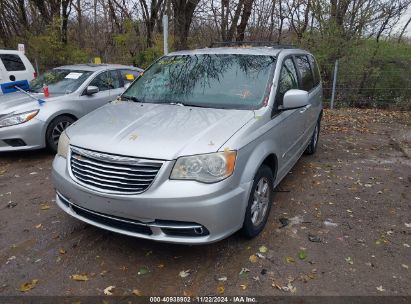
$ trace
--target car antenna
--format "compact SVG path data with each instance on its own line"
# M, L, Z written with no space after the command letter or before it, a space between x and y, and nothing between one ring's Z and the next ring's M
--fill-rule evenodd
M17 86L14 86L16 89L22 93L23 93L28 96L37 101L40 106L44 104L45 102L44 100L37 98L28 92Z

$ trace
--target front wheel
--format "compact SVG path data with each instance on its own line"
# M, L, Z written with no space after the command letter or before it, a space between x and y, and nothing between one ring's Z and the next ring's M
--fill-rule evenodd
M248 238L252 238L258 235L263 229L267 221L271 207L273 195L273 177L272 172L268 166L262 165L257 172L254 180L249 199L242 230L242 234Z
M47 147L51 152L56 153L58 144L59 138L63 131L75 121L74 119L68 116L59 116L54 119L49 125L46 132L46 141Z

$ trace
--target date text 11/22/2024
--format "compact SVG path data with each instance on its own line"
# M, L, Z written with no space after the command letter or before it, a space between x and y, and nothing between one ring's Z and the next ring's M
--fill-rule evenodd
M169 296L167 297L150 297L150 303L257 303L257 299L255 297L243 296L233 296L229 297L225 296L192 296L194 297L186 296Z

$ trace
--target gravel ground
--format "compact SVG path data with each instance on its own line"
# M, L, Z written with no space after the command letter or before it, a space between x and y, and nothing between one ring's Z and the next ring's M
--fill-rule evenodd
M411 121L411 112L397 112L346 109L325 112L318 152L313 156L303 156L290 173L277 188L269 220L263 234L252 240L247 240L236 234L218 243L202 246L188 246L164 244L123 236L92 227L68 216L55 205L51 174L52 156L44 151L0 154L0 295L103 295L106 287L115 286L111 291L115 295L291 295L411 295Z

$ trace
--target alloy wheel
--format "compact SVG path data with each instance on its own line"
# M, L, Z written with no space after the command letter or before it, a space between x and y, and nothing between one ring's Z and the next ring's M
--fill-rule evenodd
M67 121L60 121L53 129L51 135L53 141L56 146L58 145L59 138L62 133L67 127L71 125L71 122Z
M269 182L266 177L262 177L257 184L254 193L253 198L253 202L251 206L251 220L254 226L260 225L263 221L267 212L269 203L269 190L270 192Z

